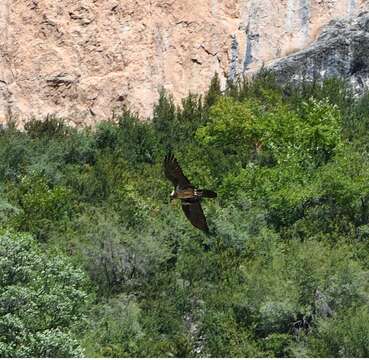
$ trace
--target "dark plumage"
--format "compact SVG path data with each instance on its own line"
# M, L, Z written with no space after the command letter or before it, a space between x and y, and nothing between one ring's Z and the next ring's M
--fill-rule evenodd
M201 206L201 201L203 197L214 198L218 196L214 191L202 189L196 189L183 173L175 157L171 153L164 158L164 171L165 175L173 184L175 189L170 196L171 200L177 198L181 200L182 204L182 208L186 216L193 226L207 232L209 231L205 216Z

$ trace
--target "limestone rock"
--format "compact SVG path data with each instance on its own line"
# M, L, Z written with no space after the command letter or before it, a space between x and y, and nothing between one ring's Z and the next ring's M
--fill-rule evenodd
M21 123L32 116L43 117L49 114L55 114L77 124L92 124L99 120L109 118L113 111L125 104L138 111L143 117L150 116L153 104L158 96L158 88L163 87L173 94L176 101L191 92L204 92L214 72L218 72L224 85L226 73L233 78L244 72L255 70L265 62L305 48L316 38L322 26L337 16L346 16L357 13L368 6L365 0L254 0L149 0L66 0L62 1L42 0L0 0L0 123L14 116Z
M268 67L275 72L280 82L297 82L303 79L308 80L316 80L337 77L349 80L358 94L362 93L364 89L368 89L369 81L369 12L363 12L357 17L344 20L331 21L311 46L297 53L272 63Z

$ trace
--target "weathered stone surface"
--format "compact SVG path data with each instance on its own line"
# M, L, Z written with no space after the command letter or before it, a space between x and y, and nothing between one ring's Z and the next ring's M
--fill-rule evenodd
M158 94L158 88L164 86L178 100L189 92L203 92L215 71L219 73L224 84L226 72L233 77L245 71L253 71L263 63L304 48L312 42L320 32L320 28L335 17L353 14L368 6L361 0L176 0L66 0L62 1L44 0L0 0L0 123L13 115L21 122L32 116L59 115L77 124L90 124L110 116L115 109L127 104L140 112L142 116L149 116Z
M271 63L268 67L274 71L281 82L297 82L303 79L310 80L318 80L333 77L337 77L349 80L359 94L369 87L369 12L362 12L359 16L351 19L332 21L326 26L317 39L312 45L305 49L278 61Z

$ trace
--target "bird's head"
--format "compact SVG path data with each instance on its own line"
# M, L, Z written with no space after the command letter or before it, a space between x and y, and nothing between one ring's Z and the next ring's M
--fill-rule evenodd
M170 195L170 202L171 204L173 200L177 198L177 195L175 191L173 190Z

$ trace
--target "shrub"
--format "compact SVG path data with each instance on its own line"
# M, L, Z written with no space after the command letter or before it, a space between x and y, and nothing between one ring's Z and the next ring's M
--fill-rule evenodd
M309 339L309 356L316 357L349 357L364 358L369 356L369 312L367 307L354 307L340 313L332 319L321 320L313 334Z
M83 322L85 308L88 302L87 288L88 284L87 279L83 272L71 265L65 257L49 257L43 253L30 236L20 234L2 233L0 237L0 351L1 357L61 357L82 356L83 352L72 329L77 322Z

